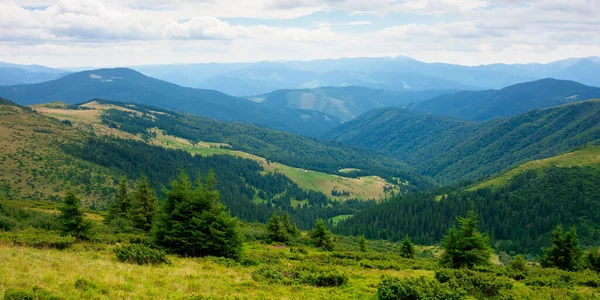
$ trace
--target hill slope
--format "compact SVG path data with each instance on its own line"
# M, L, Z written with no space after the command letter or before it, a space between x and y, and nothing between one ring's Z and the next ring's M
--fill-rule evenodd
M481 176L493 174L516 164L532 160L554 156L586 143L596 144L600 143L600 101L594 100L540 110L536 110L507 119L476 123L439 116L424 115L396 108L389 108L374 110L350 122L344 124L328 134L328 138L356 146L366 147L386 153L405 162L441 182L452 182L463 179L475 179Z
M429 114L444 115L460 118L480 121L503 117L508 117L520 114L534 109L538 109L591 99L600 98L600 88L587 86L571 81L551 79L544 79L538 81L523 83L510 86L500 90L476 91L463 91L437 97L411 105L409 109Z
M430 91L400 92L378 89L373 89L355 86L349 87L326 87L311 89L289 90L280 90L267 94L250 97L248 99L272 107L284 107L319 111L339 118L342 122L346 122L367 111L376 108L384 107L401 106L431 98L449 92L447 91Z
M37 83L57 79L69 74L64 70L56 69L38 65L23 65L0 62L0 85L11 85Z
M5 87L0 87L0 96L11 99L20 104L27 105L50 102L59 100L71 104L80 103L91 99L98 98L145 104L211 117L221 120L250 122L276 129L312 136L317 136L340 123L335 117L314 111L283 108L275 109L260 105L242 98L233 97L216 91L187 88L145 76L131 69L119 68L87 71L71 74L60 79L36 84Z

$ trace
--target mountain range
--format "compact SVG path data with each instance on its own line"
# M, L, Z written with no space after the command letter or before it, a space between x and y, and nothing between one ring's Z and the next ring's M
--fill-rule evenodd
M367 147L394 157L417 169L424 175L430 176L442 183L450 183L466 179L472 180L499 172L516 164L557 155L584 144L600 144L600 100L592 100L527 112L513 117L482 122L466 121L445 116L427 115L399 108L385 108L373 110L355 119L340 126L324 137L337 141L360 147Z
M0 85L13 85L20 84L37 83L57 79L69 74L70 72L63 70L51 68L39 65L23 65L0 62Z
M545 64L534 63L528 64L495 64L475 66L466 66L441 63L431 63L423 62L406 57L384 57L382 58L347 58L306 61L266 62L226 64L196 64L136 66L132 68L150 76L169 81L185 86L214 89L236 96L252 96L280 89L300 89L327 86L342 87L351 85L400 91L439 90L473 90L500 89L514 84L546 78L553 78L576 81L590 86L600 86L600 80L597 75L600 70L600 59L595 57L566 59Z
M0 96L14 101L22 105L27 105L59 101L71 104L81 103L97 98L145 104L210 117L221 120L250 122L272 128L310 136L317 136L339 124L339 120L334 116L311 110L292 109L283 107L279 108L269 107L241 98L230 96L217 91L188 88L146 76L133 70L124 68L85 71L71 74L59 79L35 84L0 87Z
M419 102L410 106L410 110L437 115L445 115L465 119L481 121L504 117L508 117L524 113L531 110L591 99L600 99L600 88L587 86L573 81L550 79L543 79L536 81L517 84L498 90L474 91L462 91L439 96L428 100Z

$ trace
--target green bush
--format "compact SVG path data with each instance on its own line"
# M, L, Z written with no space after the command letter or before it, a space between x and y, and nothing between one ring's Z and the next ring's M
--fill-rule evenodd
M307 250L303 247L290 247L290 251L291 253L306 254L304 255L308 254L308 250Z
M32 290L26 289L15 289L11 288L7 289L4 295L4 300L58 300L61 299L53 295L47 291L43 289L35 286Z
M469 294L477 296L492 297L501 294L502 290L508 290L513 289L509 279L505 277L499 277L495 274L489 273L483 273L466 269L442 269L435 272L435 278L441 283L447 283L456 288L465 290Z
M450 300L459 299L464 299L466 296L466 291L451 288L449 284L445 283L441 283L435 280L426 279L425 277L411 278L402 278L384 277L377 287L377 296L379 300L415 299L446 299Z
M25 230L17 232L0 232L0 240L12 243L13 244L21 246L27 246L37 248L53 248L61 250L71 247L76 239L70 236L62 236L54 232L30 228Z
M313 264L309 264L296 267L283 268L278 265L265 265L255 270L252 274L253 279L257 281L265 281L271 283L277 283L290 285L295 284L305 284L317 287L336 287L341 286L347 283L349 279L347 274L338 270L329 268L320 268Z
M131 263L141 265L148 265L169 264L170 262L166 256L166 254L164 251L157 249L153 249L145 245L141 244L130 244L126 245L118 246L114 249L117 259L121 262Z

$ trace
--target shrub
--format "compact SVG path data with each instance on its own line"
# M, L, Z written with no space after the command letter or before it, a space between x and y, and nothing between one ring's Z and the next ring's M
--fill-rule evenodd
M37 248L53 248L61 250L71 247L76 239L70 236L62 236L54 232L30 228L19 232L4 232L0 233L0 240L3 240L19 246L27 246Z
M290 252L293 253L306 254L304 255L308 254L308 250L307 250L303 247L290 247Z
M26 289L15 289L11 288L7 289L4 295L4 300L56 300L60 299L47 291L43 289L35 286L32 290Z
M401 278L384 277L377 287L377 296L379 300L415 299L446 299L450 300L457 299L463 299L466 295L465 291L451 288L449 284L427 279L425 277L411 278Z
M284 269L280 266L268 265L263 266L255 270L252 274L253 280L291 285L292 284L306 284L318 287L337 287L345 284L349 281L347 274L335 269L322 269L313 264L291 267Z
M509 290L513 287L508 278L496 277L496 274L478 272L466 269L460 269L456 270L452 269L442 269L435 272L435 278L441 283L447 283L456 288L465 290L468 293L472 295L477 295L485 297L491 297L499 295L502 290Z
M522 255L518 255L511 261L510 266L510 268L517 271L526 272L528 268L527 265L527 263Z
M164 263L169 264L170 262L166 256L165 252L161 250L157 249L153 249L145 245L141 244L131 244L127 245L118 246L114 249L117 259L121 262L131 263L141 265L155 265Z

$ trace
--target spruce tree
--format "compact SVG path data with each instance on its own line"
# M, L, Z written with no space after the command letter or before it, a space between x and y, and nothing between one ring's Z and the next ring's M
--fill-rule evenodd
M128 219L131 211L132 204L130 195L128 189L127 179L124 176L119 183L116 196L114 200L110 205L108 209L108 213L104 221L105 224L108 224L112 221L118 219Z
M468 214L466 218L457 218L459 225L458 229L453 227L449 229L447 234L444 238L443 243L443 247L444 251L440 262L442 266L454 268L471 268L476 265L489 265L492 252L488 237L481 234L477 228L477 215L472 209Z
M241 256L242 244L242 239L237 227L237 220L231 217L223 205L219 203L220 194L215 188L215 177L212 170L204 180L199 179L196 186L190 182L189 178L183 171L177 180L171 181L171 189L166 191L166 199L162 204L153 229L153 234L156 244L173 253L185 256L205 256L210 255L237 259Z
M363 234L359 238L358 242L359 250L362 252L367 252L368 250L367 246L367 242Z
M61 226L61 232L65 235L70 235L80 239L89 239L88 234L92 223L85 219L84 218L84 214L80 206L80 200L76 196L72 190L68 190L60 208L59 209L60 212L59 219Z
M416 252L415 248L413 244L410 240L408 236L404 236L406 237L402 240L400 247L400 256L406 258L414 258Z
M562 225L557 225L552 232L552 238L550 247L543 249L543 254L539 258L540 266L547 268L555 267L563 270L574 271L579 268L582 255L582 251L580 247L575 227L572 227L571 230L565 233L563 229Z
M331 232L327 228L323 220L319 218L316 222L314 229L310 231L309 235L316 246L324 249L329 251L333 251L333 236Z
M131 218L133 222L133 227L148 232L151 230L153 221L156 213L158 201L153 191L149 186L147 182L147 179L143 174L133 195L133 198L131 212Z
M296 238L300 236L300 231L295 223L292 223L289 215L287 212L283 214L282 222L285 229L291 238Z
M288 241L289 236L287 231L284 225L280 220L279 216L275 212L267 223L268 234L270 242L275 242L284 243Z

